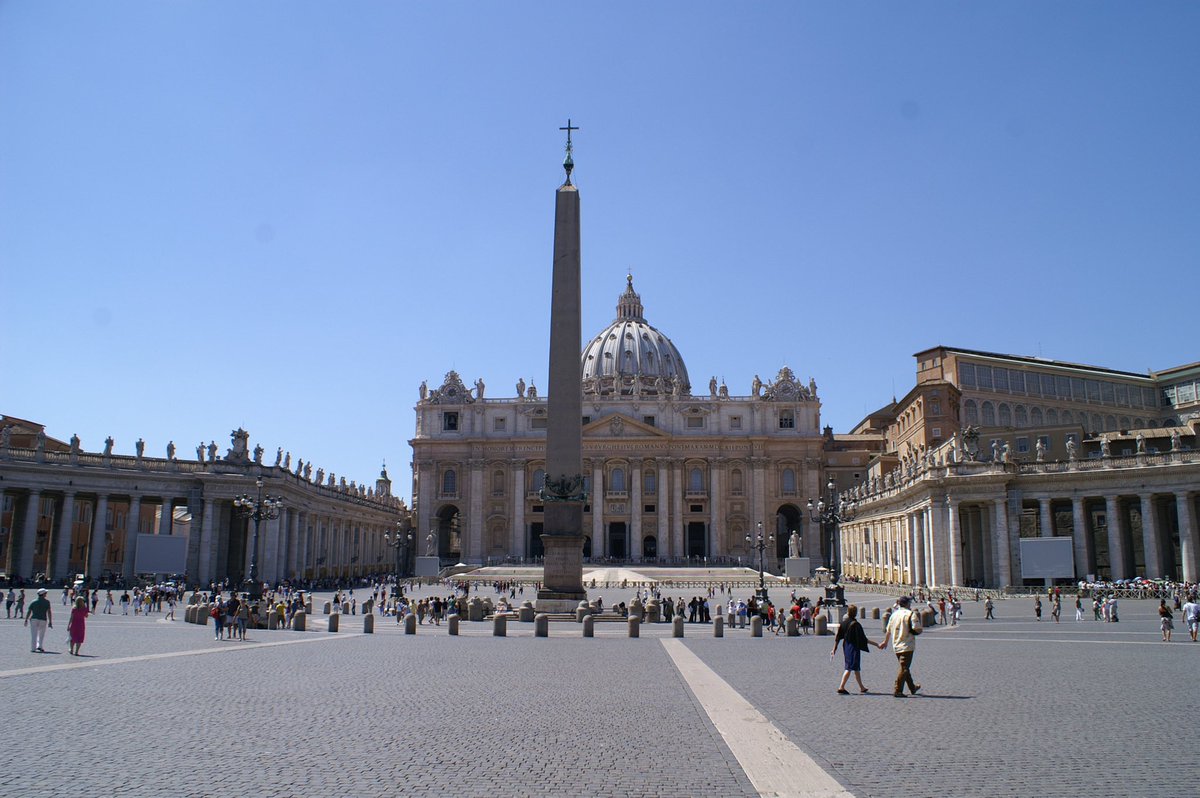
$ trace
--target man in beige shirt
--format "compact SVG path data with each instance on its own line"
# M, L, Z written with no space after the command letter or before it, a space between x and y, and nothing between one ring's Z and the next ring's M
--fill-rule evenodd
M909 608L910 600L908 596L902 596L897 601L897 606L891 614L886 627L884 646L891 645L899 661L899 671L894 684L894 697L906 697L903 691L906 683L911 694L915 695L922 687L915 683L910 671L911 662L915 653L915 638L923 630L919 616Z

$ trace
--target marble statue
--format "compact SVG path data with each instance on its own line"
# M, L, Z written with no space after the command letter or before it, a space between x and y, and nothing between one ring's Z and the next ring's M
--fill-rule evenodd
M285 454L283 465L283 469L289 471L291 470L291 457L290 451Z
M261 444L257 444L253 451L253 459L256 464L261 464L264 451L264 449Z
M665 383L661 374L655 377L654 384L655 394L661 397L665 391Z
M531 382L529 385L527 395L529 400L537 400L538 396L537 390L535 385Z
M426 401L428 397L428 390L427 381L423 380L419 387L419 393L420 401Z
M80 439L77 434L73 434L70 440L70 452L73 454L77 454L80 449Z
M114 439L110 436L106 438L104 452L103 452L105 456L111 456L114 444Z
M6 449L11 447L11 426L5 426L1 432L0 430L0 444Z
M305 463L303 471L303 476L306 481L311 481L312 472L312 468L311 463Z
M35 448L40 453L44 452L46 444L47 438L44 430L39 430L36 436L36 441Z
M435 534L432 530L426 538L427 543L426 556L435 556L435 542L436 538Z
M197 447L196 451L197 455L197 461L203 463L205 459L204 454L204 445L202 441Z
M523 378L519 378L516 386L517 398L524 398L526 390L526 384Z
M328 483L327 483L329 487L336 487L336 480L334 472L330 472L328 479Z
M297 467L294 473L296 476L300 476L304 470L304 462L302 458L298 458Z
M315 482L318 485L322 485L324 481L324 469L319 467L316 471L316 475Z
M680 398L682 390L681 380L679 378L675 378L672 382L671 394L674 399Z
M480 400L484 399L485 391L485 384L481 377L475 381L476 395L476 399Z
M276 467L280 467L282 462L283 452L282 447L278 447L274 465Z
M797 558L801 556L800 552L801 548L801 540L799 535L797 532L793 531L789 539L789 558Z
M1066 448L1069 460L1073 461L1077 459L1077 445L1074 438L1068 438L1066 442Z
M1001 450L1001 463L1009 463L1010 447L1007 441L1002 444Z
M1173 429L1170 436L1171 450L1173 452L1179 451L1181 447L1181 437L1177 429Z
M347 481L343 475L340 479L338 485L339 489L344 492L348 489L348 485Z
M166 448L167 460L175 460L176 447L173 441L169 441Z
M1000 444L998 440L993 440L991 444L992 451L993 455L993 461L1000 462Z
M1136 437L1136 453L1140 455L1146 454L1146 442L1145 435L1141 432L1139 432Z
M717 380L715 376L710 378L709 387L710 393L710 397L714 399L717 398Z
M1101 456L1105 458L1110 457L1110 442L1108 436L1105 435L1101 437L1100 442Z
M1039 437L1036 442L1036 462L1044 462L1046 448L1041 437Z
M752 396L756 398L760 398L762 387L762 382L758 374L755 374L752 383Z
M809 386L808 384L809 389L810 397L815 398L817 394L817 385L814 379L810 375Z
M208 456L208 462L215 462L218 448L214 441L210 441L208 448L207 446Z
M135 446L136 456L139 458L143 457L145 445L144 439L140 438L135 442Z

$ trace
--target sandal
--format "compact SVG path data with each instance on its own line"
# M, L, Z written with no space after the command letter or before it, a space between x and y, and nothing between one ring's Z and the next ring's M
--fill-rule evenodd
M870 692L869 688L864 687L860 689L861 693L865 694Z
M836 694L848 695L849 693L847 690L839 688L836 692L838 693Z

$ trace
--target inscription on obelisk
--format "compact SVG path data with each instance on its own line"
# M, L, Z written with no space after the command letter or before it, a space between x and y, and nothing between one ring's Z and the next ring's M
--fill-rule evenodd
M584 495L582 474L581 309L580 195L570 179L573 169L571 131L578 129L568 119L565 163L566 181L556 192L550 325L549 381L544 500L544 585L537 595L538 611L570 612L587 596L582 584L583 518Z

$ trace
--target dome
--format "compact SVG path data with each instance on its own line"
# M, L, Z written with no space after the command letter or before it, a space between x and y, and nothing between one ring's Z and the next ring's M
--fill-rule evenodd
M617 396L624 395L690 395L690 383L682 357L670 339L645 321L640 297L633 289L632 278L629 274L626 289L618 301L616 319L586 345L581 356L583 391L585 395Z

